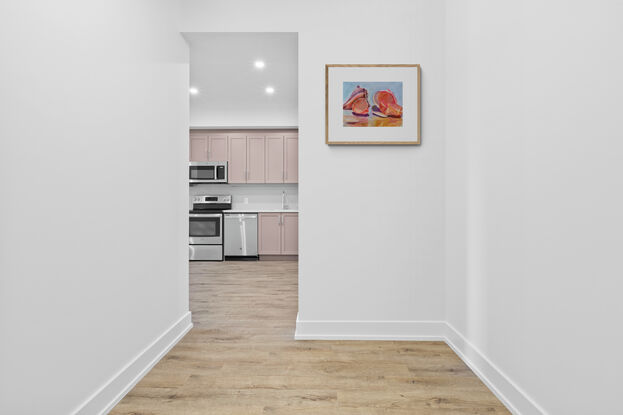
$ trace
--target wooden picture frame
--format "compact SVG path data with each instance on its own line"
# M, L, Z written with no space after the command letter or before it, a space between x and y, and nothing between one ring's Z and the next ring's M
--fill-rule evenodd
M326 64L325 69L325 144L330 145L421 145L421 68L419 64ZM380 112L379 106L372 106L376 111L371 114L363 115L356 114L346 115L347 111L342 106L342 120L340 124L337 102L339 98L343 103L347 85L361 84L370 85L400 84L399 103L392 92L391 95L399 108L399 114L388 116ZM336 85L342 81L331 79L331 69L345 71L340 76L365 82L343 82L341 94ZM409 81L405 83L405 90L410 106L405 107L405 114L403 118L403 84L401 76L407 76ZM383 73L387 73L394 82L377 82L385 79ZM378 70L356 71L357 68L373 68ZM365 93L367 102L368 93L367 89L361 88ZM353 138L360 133L364 138ZM367 82L369 77L378 80ZM356 76L357 72L362 72L361 76ZM416 74L409 73L412 68ZM394 69L386 72L382 69ZM331 137L332 134L340 138Z

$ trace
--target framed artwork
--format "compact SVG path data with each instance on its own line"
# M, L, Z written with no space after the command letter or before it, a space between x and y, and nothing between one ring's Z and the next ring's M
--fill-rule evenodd
M419 145L421 141L421 121L420 64L331 64L325 66L325 143L331 145Z

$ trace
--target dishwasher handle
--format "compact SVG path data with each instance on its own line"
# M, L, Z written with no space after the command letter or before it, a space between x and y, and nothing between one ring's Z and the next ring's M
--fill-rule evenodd
M258 215L257 213L226 213L225 216L226 217L244 219L255 219L259 216Z

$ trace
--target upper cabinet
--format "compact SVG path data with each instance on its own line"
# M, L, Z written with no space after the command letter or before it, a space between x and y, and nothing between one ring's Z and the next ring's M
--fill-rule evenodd
M247 136L247 183L265 183L265 136Z
M285 141L284 146L284 162L285 166L284 171L284 183L298 183L298 134L287 134L284 138Z
M284 135L267 135L265 141L265 164L266 174L265 178L267 183L279 183L283 182L285 176L284 165Z
M298 183L298 132L289 132L256 130L240 131L223 131L213 132L205 130L193 130L190 134L190 161L228 161L228 183Z
M190 137L190 161L208 161L208 145L207 134L203 134L194 132L191 132Z
M228 159L228 136L225 134L217 134L215 135L208 135L208 161L216 161L214 162L227 161Z
M247 179L247 139L246 135L237 135L229 135L229 147L228 170L228 183L246 183Z
M292 133L278 135L276 134L266 135L265 163L266 167L266 183L298 183L298 134Z

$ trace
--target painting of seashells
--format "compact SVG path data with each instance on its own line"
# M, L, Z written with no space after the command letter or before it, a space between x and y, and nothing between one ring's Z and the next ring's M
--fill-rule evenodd
M421 69L419 64L360 64L349 63L345 64L325 64L325 144L330 145L421 145Z
M401 127L403 124L403 82L383 82L347 81L342 84L343 89L342 93L343 103L342 107L343 127Z

